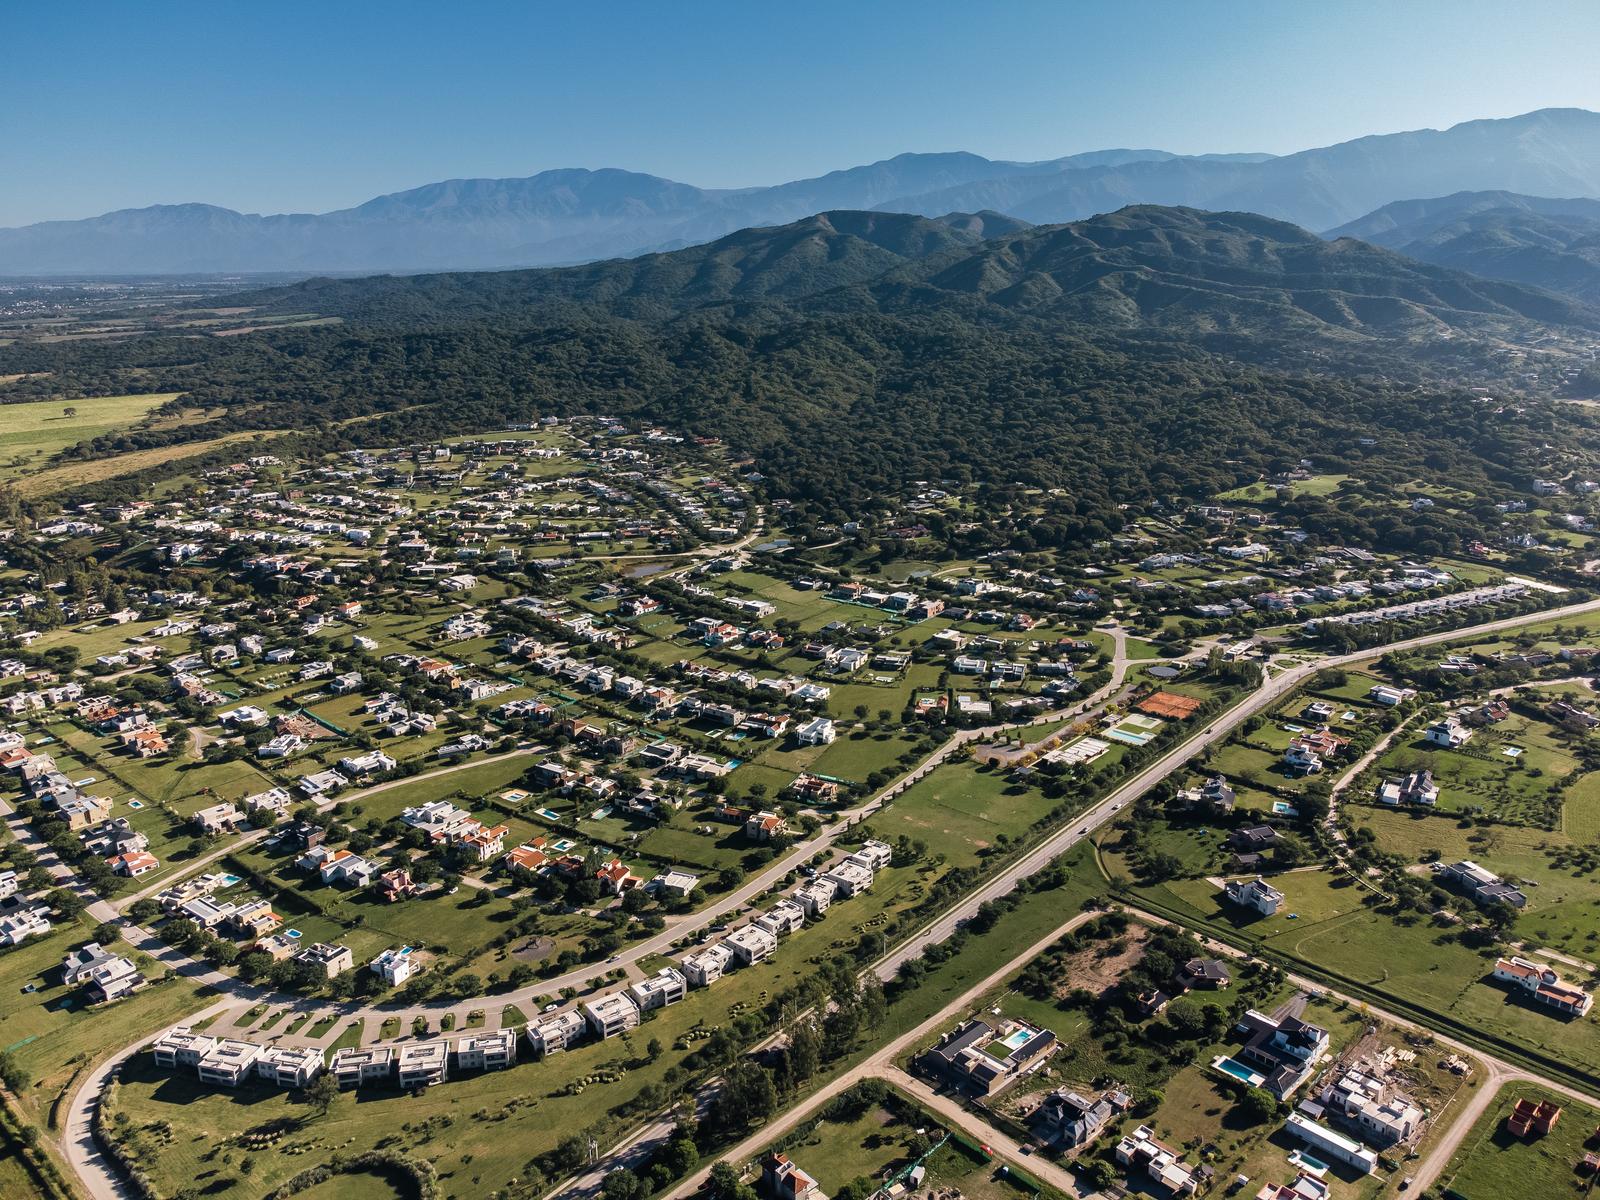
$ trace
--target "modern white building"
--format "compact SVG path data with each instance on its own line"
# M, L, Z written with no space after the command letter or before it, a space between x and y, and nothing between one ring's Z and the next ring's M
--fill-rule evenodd
M335 944L317 943L295 955L293 961L309 964L321 970L327 978L331 979L354 967L353 955L348 947Z
M641 1013L668 1006L684 999L688 989L688 983L683 973L672 967L664 967L654 975L630 985L627 990Z
M231 1087L237 1086L243 1079L250 1075L263 1049L260 1045L240 1040L221 1039L201 1058L197 1066L198 1077L204 1082Z
M412 946L386 949L373 959L369 965L372 972L384 980L386 984L392 987L400 986L415 974L417 970Z
M752 923L734 931L724 938L721 944L729 949L741 965L749 966L763 961L774 953L777 947L777 936Z
M833 883L814 878L795 892L795 898L801 905L809 918L816 918L826 913L837 895Z
M448 1076L450 1046L448 1040L441 1038L400 1044L396 1067L398 1084L403 1090L427 1087L445 1080Z
M819 715L794 727L793 735L798 745L805 746L824 745L832 743L836 736L836 730L831 719Z
M1266 883L1260 876L1248 880L1227 882L1224 890L1228 901L1267 916L1276 915L1285 900L1284 894Z
M255 1062L255 1073L259 1077L284 1088L303 1088L325 1070L322 1052L315 1047L295 1047L284 1045L273 1045L263 1048Z
M1377 1153L1353 1139L1307 1118L1299 1113L1292 1113L1286 1120L1285 1131L1291 1136L1311 1147L1319 1157L1324 1157L1369 1174L1377 1169Z
M517 1055L515 1030L502 1029L493 1031L477 1031L457 1039L454 1048L456 1068L464 1070L501 1070L514 1065Z
M196 1068L201 1060L217 1044L218 1038L191 1030L188 1026L180 1025L168 1030L157 1039L152 1047L153 1054L156 1065L169 1070L179 1067Z
M584 1004L582 1010L590 1027L596 1035L602 1038L608 1038L637 1027L640 1021L640 1009L626 992L615 992L597 998Z
M719 943L685 956L680 963L682 971L689 984L695 987L708 986L722 977L733 962L734 952L726 946Z
M852 898L871 888L874 880L874 872L869 863L852 856L836 864L818 877L820 881L833 886L836 900Z
M394 1076L396 1057L394 1049L387 1046L371 1046L360 1048L343 1048L334 1053L330 1070L341 1087L345 1088L389 1082Z
M527 1025L526 1034L530 1047L536 1054L544 1055L564 1050L582 1039L588 1028L584 1015L576 1010L547 1016Z

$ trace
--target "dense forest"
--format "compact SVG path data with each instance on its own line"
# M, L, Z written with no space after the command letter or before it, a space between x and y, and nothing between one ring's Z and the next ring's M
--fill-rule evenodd
M1126 210L1088 234L1079 226L1037 230L836 213L671 254L556 271L304 283L255 297L270 308L341 312L346 323L214 338L161 330L127 341L0 347L0 373L49 372L9 387L8 397L113 394L135 389L184 392L183 402L221 415L175 428L123 430L68 452L88 457L247 430L287 433L317 448L402 442L498 428L547 414L600 413L718 438L757 461L768 491L821 521L856 515L924 481L1058 490L1030 537L1060 547L1105 537L1122 525L1125 510L1197 500L1307 460L1372 479L1440 474L1483 497L1526 486L1547 445L1578 445L1581 415L1544 404L1488 405L1459 390L1348 372L1317 372L1290 352L1320 342L1301 328L1318 277L1329 297L1358 288L1398 305L1472 304L1476 315L1569 302L1412 263L1386 251L1319 250L1278 221L1175 210ZM1135 328L1002 303L995 297L1107 263L1153 260L1166 256L1166 280L1119 268L1115 286L1144 304L1185 263L1184 327L1209 304L1208 331L1234 340L1222 347L1150 320ZM1293 303L1251 333L1267 275ZM1395 336L1359 335L1384 354L1401 355ZM1028 239L1036 270L1021 262L1018 239ZM1270 365L1241 361L1240 343Z

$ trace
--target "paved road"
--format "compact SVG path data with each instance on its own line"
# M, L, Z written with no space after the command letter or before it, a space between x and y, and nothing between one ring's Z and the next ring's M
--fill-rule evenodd
M942 941L985 902L1011 891L1021 879L1035 874L1155 784L1231 734L1243 721L1276 703L1320 669L1358 664L1394 650L1404 651L1472 636L1481 636L1522 625L1600 611L1599 599L1532 614L1522 614L1460 629L1422 635L1382 646L1312 661L1265 679L1257 691L1216 720L1211 726L1156 760L1080 817L992 877L985 885L929 924L879 965L889 975L932 943ZM998 732L994 728L962 731L867 804L846 815L718 904L625 951L618 962L629 967L644 955L664 951L677 939L715 922L760 895L811 854L826 848L853 820L876 811L875 807L969 742ZM585 969L514 992L488 998L497 1005L523 1003L566 986L582 987L597 969L594 963ZM216 983L246 1007L264 998L283 1004L300 1005L307 1003L298 996L265 996L227 976ZM1119 627L1111 681L1096 696L1109 695L1119 687L1128 665ZM403 1011L402 1023L415 1014L434 1016L482 1001L441 1001ZM81 1178L94 1175L96 1165L74 1156L71 1144L62 1147ZM395 1009L349 1005L334 1009L342 1017L353 1017L375 1009L390 1017ZM87 1089L81 1085L72 1102L76 1106ZM1082 703L1084 708L1097 701L1092 697Z
M1057 1189L1066 1196L1076 1198L1083 1196L1071 1171L1044 1156L1032 1156L1032 1147L1026 1149L1009 1136L946 1094L936 1091L921 1080L892 1064L882 1069L881 1078L914 1099L926 1109L998 1154L1012 1160L1040 1181Z
M1568 1085L1543 1078L1409 1018L1398 1015L1363 998L1349 995L1318 981L1286 971L1285 979L1308 993L1337 998L1393 1027L1428 1035L1435 1043L1466 1059L1480 1063L1484 1071L1472 1100L1456 1117L1444 1137L1410 1173L1414 1179L1411 1191L1419 1195L1427 1191L1475 1120L1488 1107L1502 1086L1523 1081L1592 1107L1600 1107L1600 1098ZM1202 935L1199 940L1216 954L1242 961L1257 961L1252 954L1225 942ZM1122 905L1140 919L1160 926L1177 924L1130 904Z
M864 1079L882 1078L900 1055L923 1042L958 1016L964 1016L977 1000L1074 928L1099 914L1078 913L961 994L923 1022L879 1049L864 1061L826 1083L796 1105L762 1127L714 1161L728 1160L737 1164L749 1161L768 1143L811 1117L822 1105ZM709 1176L713 1160L666 1192L661 1200L678 1200L696 1193Z

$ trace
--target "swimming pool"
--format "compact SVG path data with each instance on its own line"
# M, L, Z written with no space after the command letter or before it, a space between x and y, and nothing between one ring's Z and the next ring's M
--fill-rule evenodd
M1294 817L1298 817L1298 810L1295 806L1283 801L1274 801L1272 805L1272 810L1275 815Z
M1330 1166L1303 1150L1296 1150L1287 1157L1291 1164L1320 1179L1324 1175L1330 1170Z
M1141 747L1145 745L1150 739L1150 735L1135 733L1119 728L1113 728L1106 731L1104 736L1123 743Z
M239 876L224 873L220 879L220 886L225 888L233 886L242 881Z
M1213 1060L1211 1066L1220 1072L1238 1080L1250 1087L1258 1087L1265 1082L1265 1077L1229 1056L1221 1056Z
M1012 1051L1019 1049L1032 1040L1035 1035L1030 1029L1016 1029L1002 1039L1002 1044Z

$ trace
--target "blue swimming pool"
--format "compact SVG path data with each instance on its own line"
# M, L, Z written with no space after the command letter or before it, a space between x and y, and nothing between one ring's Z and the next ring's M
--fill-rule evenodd
M239 876L224 873L221 877L221 886L226 887L231 887L242 881Z
M1029 1029L1017 1029L1006 1036L1002 1042L1007 1048L1014 1051L1024 1046L1033 1039L1034 1035Z
M1222 1073L1230 1076L1252 1087L1258 1086L1264 1081L1264 1077L1247 1066L1230 1057L1224 1056L1216 1059L1211 1063L1212 1067Z

